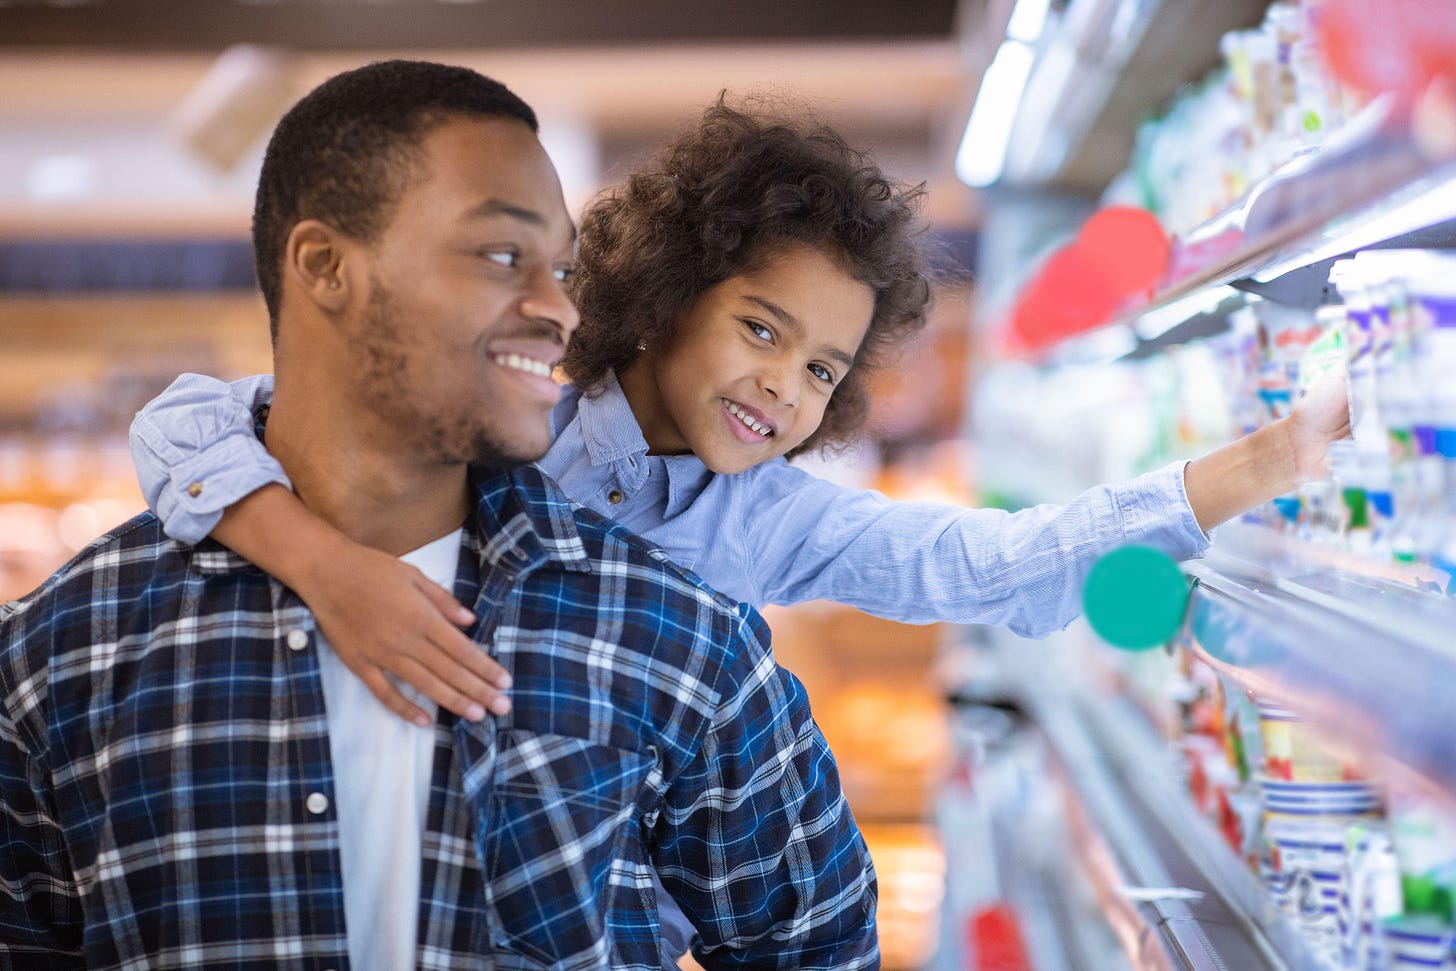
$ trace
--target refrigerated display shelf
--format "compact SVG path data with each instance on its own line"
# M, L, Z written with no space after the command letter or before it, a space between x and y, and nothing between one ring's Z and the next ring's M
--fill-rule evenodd
M1450 685L1456 684L1456 600L1435 589L1445 578L1435 569L1378 564L1292 540L1266 530L1236 528L1221 536L1207 557L1184 565L1195 581L1181 642L1198 658L1254 695L1283 703L1364 761L1390 760L1415 772L1452 801L1456 788L1456 722L1449 706Z
M1448 192L1456 173L1451 157L1435 157L1412 136L1409 119L1387 102L1376 102L1317 150L1293 159L1253 186L1238 206L1176 241L1168 282L1146 307L1134 309L1131 317L1199 290L1244 279L1266 282L1299 267L1424 229L1456 216Z
M1216 323L1173 329L1212 310L1207 294L1232 288L1258 293L1276 301L1314 306L1324 288L1329 264L1360 249L1376 247L1456 248L1456 160L1450 148L1423 145L1412 133L1408 113L1377 100L1317 150L1295 158L1256 184L1236 206L1174 241L1168 277L1149 299L1123 308L1108 325L1071 340L1052 353L1057 360L1107 359L1101 347L1114 347L1113 357L1140 357L1167 346L1205 337L1221 329ZM1105 339L1111 332L1128 335L1122 344ZM1148 321L1162 320L1150 333Z
M1103 695L1049 673L1033 651L1004 635L1005 648L996 651L1006 686L1044 734L1082 809L1128 884L1124 892L1146 925L1140 945L1161 952L1133 954L1138 967L1166 966L1201 971L1238 967L1242 971L1323 971L1326 967L1272 903L1253 873L1231 852L1211 824L1194 809L1177 774L1171 752L1128 699Z

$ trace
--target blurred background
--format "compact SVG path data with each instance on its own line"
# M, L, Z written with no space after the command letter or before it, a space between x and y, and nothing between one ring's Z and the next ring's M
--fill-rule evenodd
M382 57L418 57L467 65L504 82L533 106L573 209L631 169L719 95L781 99L833 125L901 181L927 185L927 212L947 270L930 327L880 379L870 440L849 455L807 460L817 473L898 496L1011 506L1068 499L1082 488L1196 454L1274 418L1256 392L1283 334L1342 296L1329 286L1330 264L1366 246L1450 248L1455 121L1448 92L1349 68L1360 37L1389 64L1423 64L1414 35L1447 36L1456 13L1402 2L1387 10L1334 0L735 0L0 0L0 601L25 594L92 538L142 509L125 439L132 414L183 370L233 377L270 369L266 314L254 285L247 225L264 142L279 114L327 75ZM878 865L886 968L1401 967L1343 903L1358 954L1325 924L1303 925L1256 800L1227 834L1251 775L1238 776L1226 714L1253 682L1197 663L1206 638L1187 625L1170 649L1129 663L1079 625L1036 647L981 629L890 624L832 604L767 610L780 660L807 683ZM1350 580L1442 589L1434 553L1401 560L1352 512L1320 525L1314 495L1240 524L1283 557L1314 550L1313 588ZM1337 698L1316 721L1338 727L1352 710L1411 707L1411 684L1451 682L1431 632L1450 619L1426 599L1402 605L1409 677L1370 700L1370 679L1341 695L1318 660L1259 685L1270 707L1314 683ZM1102 275L1058 275L1089 216L1110 207L1146 214L1156 238L1150 256L1102 239L1100 265L1129 269L1115 293ZM1417 766L1443 762L1452 726L1436 718L1411 735L1385 734L1347 758L1350 778L1383 778L1383 758L1414 746ZM1275 617L1287 640L1359 641L1391 602L1373 594L1318 624ZM1164 863L1141 833L1148 815L1208 825L1168 839L1199 844L1204 878ZM1225 909L1199 916L1171 897L1123 892L1157 880L1215 887ZM1171 778L1171 796L1116 776L1127 766ZM1347 465L1333 495L1380 493ZM1069 694L1104 699L1071 723ZM1404 85L1408 96L1391 109L1379 88ZM1424 791L1446 812L1447 778ZM1422 215L1373 226L1402 205ZM1430 536L1448 529L1432 505Z

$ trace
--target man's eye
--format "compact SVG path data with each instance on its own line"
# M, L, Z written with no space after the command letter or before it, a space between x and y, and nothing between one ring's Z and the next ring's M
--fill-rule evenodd
M772 339L772 332L764 325L756 321L750 320L744 320L745 326L756 336L764 340L768 341Z
M516 267L519 261L519 255L513 251L491 251L484 254L486 258L500 265L512 268Z
M809 369L817 378L830 384L834 383L834 374L826 367L819 364L810 364Z

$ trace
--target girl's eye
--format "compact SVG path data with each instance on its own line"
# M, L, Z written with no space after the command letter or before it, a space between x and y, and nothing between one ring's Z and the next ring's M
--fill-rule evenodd
M827 383L834 384L834 375L828 368L821 364L814 363L808 366L810 371L814 376Z
M519 254L513 251L491 251L484 254L487 259L500 265L511 268L515 268L519 261Z
M772 333L765 325L753 320L744 320L745 326L756 336L766 341L772 341Z
M558 281L564 283L569 281L575 276L577 271L574 267L558 267L553 270L553 274Z

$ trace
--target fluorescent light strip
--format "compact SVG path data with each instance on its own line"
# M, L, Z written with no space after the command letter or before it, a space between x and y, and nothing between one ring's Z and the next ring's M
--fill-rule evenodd
M1009 39L1031 45L1038 40L1043 30L1049 7L1049 0L1017 0L1010 17L1006 31L1006 35Z
M1028 80L1018 111L1018 120L1013 130L1022 134L1008 147L1006 166L1018 178L1024 173L1032 181L1050 177L1060 165L1067 152L1066 125L1053 123L1058 107L1065 108L1072 79L1078 68L1076 49L1063 37L1059 36L1041 48L1036 58L1035 71ZM1088 82L1087 71L1075 80L1078 86ZM1041 163L1034 169L1033 162Z
M969 186L980 188L993 184L1002 174L1012 128L1033 60L1033 51L1025 44L1007 39L1002 43L982 79L966 130L957 154L955 166L957 176Z

